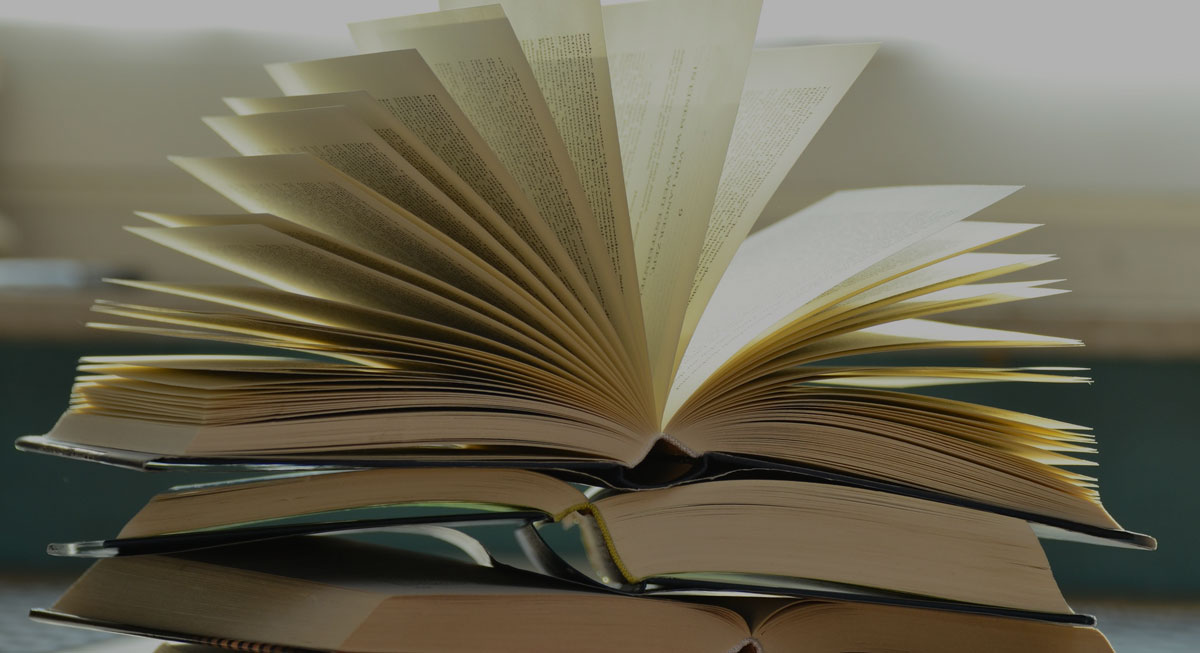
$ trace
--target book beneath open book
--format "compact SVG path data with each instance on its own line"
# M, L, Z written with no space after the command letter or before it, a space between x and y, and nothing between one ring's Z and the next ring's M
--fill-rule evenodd
M745 593L861 595L869 599L902 595L913 601L972 604L976 609L1069 621L1076 620L1057 587L1036 536L1026 522L1009 517L889 493L832 484L777 480L720 480L590 498L574 486L531 470L465 469L389 469L288 475L187 487L157 495L110 541L51 546L51 552L101 557L182 551L283 536L296 532L331 533L424 524L485 525L506 517L542 525L560 521L580 528L591 564L578 571L605 580L633 594L683 587L720 587ZM539 539L527 555L547 574L581 579L563 559L540 560L555 553ZM405 507L426 506L425 518L393 518ZM539 537L535 526L525 536Z
M977 252L1034 225L964 220L1016 190L1006 186L932 186L842 191L747 237L773 191L876 50L875 43L753 49L758 3L706 0L698 5L663 0L601 7L589 2L516 2L355 24L351 31L366 55L268 66L285 97L228 99L236 113L206 122L244 157L174 158L176 163L248 212L228 215L138 214L158 224L132 232L260 283L251 287L119 280L120 284L195 301L189 309L99 301L94 310L127 321L94 323L96 328L275 348L289 355L93 357L83 360L69 410L47 436L23 441L25 447L115 460L127 451L177 461L391 464L496 464L632 470L625 484L665 485L686 475L686 459L718 458L726 468L771 464L992 510L1142 546L1152 542L1123 532L1099 501L1094 479L1068 468L1088 464L1093 441L1083 426L904 391L931 385L1007 381L1063 383L1086 381L1071 370L997 368L831 365L832 358L889 351L954 347L1034 347L1078 345L1072 340L928 320L933 314L1055 295L1048 281L996 282L995 277L1046 263L1053 256Z
M487 567L364 544L320 538L303 538L165 556L155 555L99 560L47 611L37 611L36 618L178 641L213 644L236 650L274 650L271 646L308 651L431 651L444 652L569 650L576 651L806 651L920 651L933 652L1042 650L1069 653L1112 653L1105 638L1094 628L1024 619L856 602L713 596L686 601L628 597L588 589L502 566Z

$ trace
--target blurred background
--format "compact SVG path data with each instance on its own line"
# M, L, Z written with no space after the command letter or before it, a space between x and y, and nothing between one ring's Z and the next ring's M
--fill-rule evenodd
M1189 4L1176 2L1105 3L1016 1L985 6L948 0L805 2L766 0L759 35L763 46L880 40L881 50L796 166L760 222L765 225L836 189L901 184L966 183L1023 184L1026 188L978 217L1046 225L995 249L1001 251L1058 254L1062 260L1029 272L1025 278L1063 278L1070 295L954 315L959 321L1084 339L1086 349L919 358L948 363L1075 365L1092 368L1094 386L978 386L944 394L1094 426L1100 441L1099 474L1105 504L1127 529L1155 534L1161 549L1152 553L1052 542L1045 544L1060 585L1078 611L1098 613L1113 643L1131 650L1195 650L1200 642L1200 494L1192 485L1200 452L1194 409L1200 380L1200 88ZM226 112L221 96L277 94L260 64L353 53L344 23L435 8L435 2L341 1L319 5L277 1L181 3L114 0L107 2L0 3L0 440L47 431L65 406L76 360L80 355L206 351L195 344L120 337L83 328L93 297L123 298L117 289L98 287L99 276L120 275L166 280L225 281L233 276L124 233L120 227L138 222L132 211L225 212L236 208L166 161L167 154L216 155L233 153L198 118ZM49 603L81 565L43 555L46 542L109 537L155 490L211 476L146 474L19 453L0 447L0 598L0 650L43 652L96 637L25 625L24 610Z

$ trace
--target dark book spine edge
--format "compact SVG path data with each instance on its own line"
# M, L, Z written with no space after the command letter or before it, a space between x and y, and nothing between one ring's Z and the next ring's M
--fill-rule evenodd
M240 640L222 638L196 637L195 643L228 650L252 653L305 653L305 649L298 649L279 645L251 642Z
M193 550L241 544L250 542L308 535L319 535L345 532L427 526L442 526L450 528L473 525L510 523L517 526L547 518L544 513L532 511L495 512L315 522L294 524L257 525L161 535L68 543L53 543L47 546L47 553L53 556L102 558L107 557L176 553Z
M329 653L323 650L246 641L140 627L88 618L47 609L34 609L29 612L30 618L36 621L53 624L148 638L172 642L203 645L231 650L264 653Z

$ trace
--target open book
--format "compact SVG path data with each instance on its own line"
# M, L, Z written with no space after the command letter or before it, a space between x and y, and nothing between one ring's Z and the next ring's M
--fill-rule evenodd
M841 601L717 597L689 602L627 597L583 588L501 566L489 567L327 538L308 538L166 556L150 555L97 561L49 611L35 611L37 619L241 650L364 651L666 651L883 651L914 650L933 652L1050 650L1066 653L1110 653L1113 649L1094 628L1013 618Z
M288 475L181 488L157 496L128 522L115 540L51 546L50 552L101 557L183 551L304 533L329 533L410 526L484 525L505 519L543 524L557 521L580 526L591 566L576 574L538 537L536 526L523 533L529 561L548 574L585 581L583 575L604 579L632 594L712 587L744 593L847 595L877 600L902 595L923 605L956 602L1005 613L1055 620L1076 620L1056 585L1036 535L1027 523L1013 518L889 493L830 484L775 480L720 480L591 498L569 484L542 474L522 470L457 468L453 469L389 469ZM425 506L425 517L393 517L405 507Z
M66 414L45 438L25 439L24 447L118 461L131 452L176 461L342 464L494 464L628 470L645 485L668 484L687 475L688 459L731 468L773 465L1001 512L1146 546L1150 540L1126 537L1100 504L1094 479L1068 468L1091 464L1092 439L1084 428L1055 420L904 392L936 384L1011 381L1069 383L1085 380L1068 370L832 365L838 357L904 349L1075 346L1075 340L951 324L927 319L933 314L1057 294L1045 281L997 282L994 277L1052 261L1051 256L977 252L1033 225L964 220L1011 193L1012 187L946 185L841 191L747 238L769 197L877 48L873 43L753 50L757 1L663 0L605 6L583 0L544 2L527 0L356 24L351 29L363 55L267 67L286 96L228 100L236 114L206 120L243 157L175 158L175 163L246 210L232 215L139 214L158 226L130 228L133 233L259 282L241 287L136 280L117 283L196 302L191 309L99 301L97 328L273 348L286 355L106 357L85 359Z

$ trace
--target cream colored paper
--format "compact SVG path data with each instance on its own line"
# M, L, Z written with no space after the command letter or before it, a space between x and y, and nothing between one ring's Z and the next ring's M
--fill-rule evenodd
M529 272L487 259L499 269L509 268L510 275L568 323L583 331L584 342L599 344L609 358L620 360L622 342L603 315L603 310L577 274L562 279L529 244L453 170L400 121L365 91L263 98L226 98L226 102L239 114L250 115L327 107L340 107L351 112L408 161L416 170L477 221L503 246L515 255ZM631 379L645 378L649 374L630 371ZM575 278L578 294L565 282ZM545 290L538 288L536 280L545 286ZM527 278L530 273L537 279Z
M131 232L165 246L284 291L328 300L353 303L358 306L417 318L459 329L480 331L487 319L461 306L406 281L356 263L260 224L219 226L128 228Z
M247 156L268 154L304 152L315 156L361 182L473 252L506 276L519 280L527 290L535 285L520 262L456 204L346 107L320 107L310 109L245 116L225 116L204 118L206 123L240 153Z
M680 365L667 406L666 423L683 402L719 368L747 346L769 334L774 326L796 319L801 308L842 281L897 252L952 225L1015 191L1016 187L988 186L926 186L869 189L839 192L747 239L734 257L702 317Z
M648 345L658 405L662 406L669 383L691 284L703 244L756 33L760 4L757 0L654 0L605 6L603 12L610 67Z
M277 97L247 97L225 98L225 102L239 115L249 115L338 106L343 107L368 126L422 175L486 228L498 240L524 260L531 269L539 271L546 267L544 262L539 265L529 244L462 178L410 129L386 108L364 90ZM552 276L543 272L540 276Z
M174 162L249 211L276 215L371 253L408 271L404 274L426 287L454 291L455 299L535 338L551 337L561 353L584 355L599 368L607 367L587 351L578 351L578 338L567 332L566 328L512 280L502 276L467 249L327 164L309 154L285 154L238 158L172 158Z
M273 214L376 253L483 298L495 298L498 276L480 267L478 259L423 222L404 215L401 210L317 158L307 154L281 154L264 156L231 158L172 157L172 161L241 206L248 211Z
M989 253L964 253L908 273L855 296L837 306L838 311L855 309L878 301L914 293L939 292L947 285L967 281L972 282L1036 266L1056 260L1054 256Z
M290 95L355 91L365 91L376 99L465 181L490 205L579 297L591 292L552 231L526 197L515 179L509 174L415 49L393 51L321 60L267 65L267 70L280 89Z
M705 306L727 265L783 179L879 47L877 43L776 48L755 51L752 56L735 124L690 296L677 354L681 356Z
M841 281L799 309L796 313L812 315L824 320L828 311L838 313L938 284L945 284L957 279L961 283L968 283L1015 270L1014 266L1029 259L1028 266L1036 265L1054 259L1044 255L972 254L965 253L1006 239L1038 226L1030 224L965 221L956 223L929 237L907 246Z
M517 182L506 170L415 49L393 51L322 60L268 65L267 71L286 94L297 94L365 91L375 98L415 134L483 198L520 238L551 270L544 278L549 287L567 290L577 304L576 315L582 323L598 325L593 331L612 364L624 368L627 386L634 389L641 402L649 402L649 390L640 390L647 382L625 355L621 338L605 315L605 309L552 230L525 196ZM653 407L643 408L649 422Z
M487 6L350 24L351 33L362 52L415 48L539 211L550 226L615 323L626 318L614 264L592 214L586 194L516 36L500 6Z
M621 161L600 3L596 0L501 0L500 4L519 41L584 188L595 219L618 271L622 292L635 297L636 271ZM492 4L486 0L440 0L441 9L457 9ZM639 311L641 302L630 302Z
M482 198L425 144L419 137L369 94L361 91L274 97L247 97L225 98L225 102L240 116L285 112L326 107L342 107L371 129L425 178L510 248L516 249L507 241L514 238L497 226L502 221Z
M637 287L637 271L628 210L600 4L598 0L503 0L500 4L511 24L585 191L593 217L607 247L628 318L620 322L622 340L640 366L641 375L649 377L641 302ZM442 9L458 9L490 4L487 0L441 0Z
M849 333L822 340L809 346L798 349L792 355L795 361L809 362L829 357L873 350L904 349L963 346L982 347L1016 347L1079 346L1082 342L1073 339L946 323L922 319L905 319L869 327Z
M593 371L536 331L522 330L519 322L504 324L507 315L476 310L435 287L427 288L368 267L262 225L247 224L207 227L129 228L131 232L205 261L284 291L412 317L485 337L507 346L531 352L566 369L575 369L584 377L593 376Z

